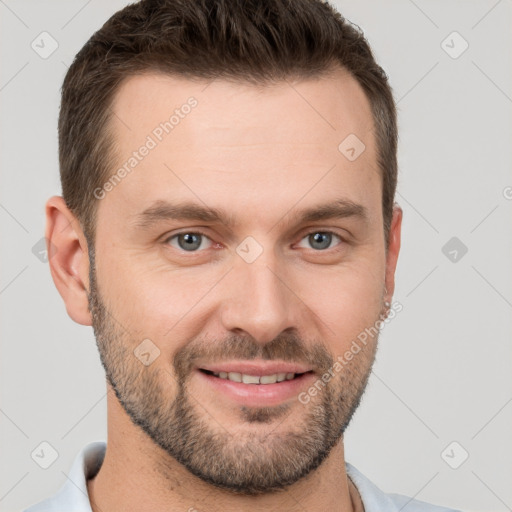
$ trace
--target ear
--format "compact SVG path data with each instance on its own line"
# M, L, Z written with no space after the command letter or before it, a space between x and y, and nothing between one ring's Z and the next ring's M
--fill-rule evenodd
M46 228L45 235L47 243L48 259L53 280L65 304L68 315L76 322L83 325L93 325L88 305L89 275L89 261L87 241L78 220L67 207L63 198L59 196L53 196L46 202Z
M393 208L393 212L389 235L386 261L385 282L387 293L385 300L391 302L395 287L395 273L401 242L401 228L403 212L400 206L396 202Z

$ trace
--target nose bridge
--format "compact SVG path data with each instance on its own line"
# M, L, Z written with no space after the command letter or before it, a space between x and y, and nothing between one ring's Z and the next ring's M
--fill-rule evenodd
M261 253L254 261L250 262L242 257L238 257L233 270L230 274L228 300L223 302L222 321L226 330L242 330L249 334L258 342L267 343L273 339L288 327L294 327L293 320L295 316L294 311L296 305L293 300L293 295L284 283L273 252L269 250Z

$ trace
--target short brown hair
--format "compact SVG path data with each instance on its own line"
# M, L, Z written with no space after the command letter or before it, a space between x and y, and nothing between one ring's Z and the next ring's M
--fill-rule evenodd
M382 177L382 203L385 239L387 247L397 180L397 131L396 108L386 74L374 59L370 46L360 30L341 16L328 2L320 0L142 0L115 13L88 41L76 56L64 79L59 120L59 156L62 193L68 207L79 220L90 245L94 243L97 203L94 191L113 173L115 141L109 129L114 95L124 79L143 72L156 71L188 78L207 79L222 78L263 85L288 78L312 78L324 74L337 64L349 71L363 89L370 103L374 120L378 164Z

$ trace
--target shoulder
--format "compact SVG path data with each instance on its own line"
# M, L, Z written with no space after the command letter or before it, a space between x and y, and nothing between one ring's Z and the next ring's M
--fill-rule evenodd
M66 479L56 494L37 503L24 510L23 512L92 512L88 496L87 485L86 481L96 473L101 465L106 451L106 442L102 440L90 443L80 450L76 456L70 470L66 476Z
M394 505L398 507L397 510L403 510L409 512L461 512L461 511L436 505L431 504L421 501L416 500L406 496L397 494L388 494Z
M434 505L399 494L386 494L351 464L346 463L346 470L347 474L358 490L365 508L365 512L397 512L401 511L414 512L461 512L454 509Z

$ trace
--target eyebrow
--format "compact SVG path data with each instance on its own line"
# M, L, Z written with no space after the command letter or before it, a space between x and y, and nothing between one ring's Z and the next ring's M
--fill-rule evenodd
M172 203L163 200L159 200L135 217L135 227L142 229L146 229L162 221L171 220L184 220L223 224L229 228L233 228L235 224L234 216L221 209L209 207L191 202ZM339 199L331 202L299 211L292 219L298 224L323 220L347 218L355 218L365 223L369 222L369 214L366 207L347 199ZM282 218L289 216L291 212L287 212ZM276 224L282 221L281 218Z

